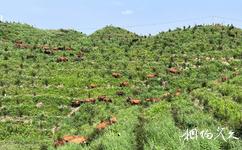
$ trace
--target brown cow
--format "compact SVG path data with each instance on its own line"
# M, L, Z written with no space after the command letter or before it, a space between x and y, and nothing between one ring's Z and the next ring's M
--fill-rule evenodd
M113 116L109 119L111 124L113 124L117 122L117 118L114 116Z
M109 122L107 121L102 121L104 122L100 122L96 127L96 129L101 130L106 128L109 124Z
M76 101L72 101L71 106L74 107L79 107L81 103L81 101L79 100L74 100Z
M100 96L99 95L97 99L99 100L97 101L103 102L107 102L105 103L110 102L111 104L112 100L111 99L104 95Z
M69 143L80 144L86 143L88 139L85 137L77 137L75 138L70 140Z
M65 142L62 138L60 139L59 139L55 141L54 142L54 146L55 148L59 146L63 146L65 143Z
M114 72L113 74L112 72L112 76L115 78L120 78L121 76L121 74L119 73Z
M138 105L142 102L138 99L133 99L129 102L133 105Z
M175 95L175 96L179 96L181 93L181 89L177 89Z
M23 44L23 42L19 40L17 40L16 39L15 44Z
M100 122L96 127L97 130L102 130L113 124L117 122L117 118L113 116L113 117L110 118L110 119L103 121Z
M63 51L64 49L64 47L55 47L51 49L54 51Z
M61 146L67 143L79 144L83 144L87 142L88 140L88 138L83 136L71 136L67 135L69 136L63 136L63 138L59 139L58 140L54 142L54 146L56 147Z
M55 47L51 49L54 51L58 51L58 47Z
M133 99L129 97L128 96L127 102L128 102L132 105L137 105L141 104L141 100L137 99Z
M95 103L96 101L96 99L94 98L87 98L83 100L81 100L81 103Z
M178 68L173 67L168 69L169 72L174 74L178 74L180 72L176 69Z
M80 100L76 100L72 102L71 106L74 107L79 107L81 104L86 103L95 103L96 101L96 99L92 98L88 98L86 99Z
M58 62L67 62L69 60L67 59L69 58L62 56L58 58L57 61Z
M123 81L125 82L121 82L119 86L122 87L126 87L130 84L129 83L128 81Z
M74 50L73 49L69 47L68 47L66 48L65 49L65 50L70 51Z
M21 45L16 45L17 48L24 49L30 48L31 47L26 44L19 44Z
M149 74L145 77L149 78L153 78L157 77L157 74Z
M87 142L87 138L83 136L63 136L63 140L66 142L79 144L86 143Z
M24 41L17 40L15 43L15 47L16 47L20 49L26 49L31 47L23 42Z
M149 98L145 99L147 102L159 102L161 100L158 98Z

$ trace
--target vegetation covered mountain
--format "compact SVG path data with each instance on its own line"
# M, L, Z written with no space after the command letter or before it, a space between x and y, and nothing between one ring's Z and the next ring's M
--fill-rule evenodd
M197 25L193 27L185 27L160 33L154 36L141 36L120 28L109 26L97 31L89 36L73 30L40 30L24 24L10 23L0 23L0 149L55 149L54 147L61 150L84 149L96 150L105 149L109 150L136 149L158 150L162 149L171 150L198 150L208 149L215 150L224 149L239 150L242 146L242 35L242 30L231 25L226 26L217 24L213 25ZM200 131L207 130L216 136L218 127L224 128L224 137L229 138L229 131L234 131L234 136L240 139L226 139L226 141L221 137L210 139L200 137L186 141L182 136L188 130L196 129Z

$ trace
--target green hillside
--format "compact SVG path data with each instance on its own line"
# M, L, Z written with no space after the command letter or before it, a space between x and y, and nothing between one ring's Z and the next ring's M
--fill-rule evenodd
M8 150L23 149L55 149L54 143L62 141L66 135L73 136L82 136L86 138L83 144L75 144L66 141L64 145L56 145L56 149L65 150L144 150L201 150L205 149L212 150L241 150L242 142L242 30L231 25L197 25L193 27L185 27L160 33L153 36L141 36L118 27L109 26L97 31L89 36L73 30L41 30L25 24L11 23L0 23L0 149ZM199 138L186 141L181 137L188 130L196 129L212 132L216 137L218 127L224 128L224 137L228 137L231 130L238 139L230 139L224 140L221 136L215 139ZM106 127L101 129L100 123L104 123ZM114 117L118 121L112 121Z

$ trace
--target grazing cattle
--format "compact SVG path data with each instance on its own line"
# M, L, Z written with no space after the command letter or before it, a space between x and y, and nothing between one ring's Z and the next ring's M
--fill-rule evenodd
M221 79L222 82L224 82L228 80L228 77L227 76L223 76Z
M168 69L169 72L174 74L178 74L180 72L176 69L178 68L173 67Z
M25 49L30 48L30 46L19 40L18 39L15 43L15 47L21 49Z
M62 146L66 143L65 142L63 139L59 139L55 141L54 144L55 149L56 148L60 146Z
M122 87L126 87L130 84L129 83L128 81L123 81L125 82L121 82L119 86Z
M81 100L80 103L95 103L96 101L96 99L94 98L86 98L88 99Z
M117 122L117 118L114 116L113 116L109 119L111 124L113 124Z
M86 99L80 100L76 100L72 102L71 106L74 107L79 107L81 104L86 103L95 103L96 101L96 99L92 98L88 98Z
M59 48L55 47L51 49L54 51L58 51L58 49Z
M181 93L181 89L177 89L175 95L175 96L179 96Z
M65 49L65 50L70 51L74 50L73 49L69 47L68 47L66 48Z
M81 103L81 101L80 100L76 100L72 102L71 105L73 107L79 107Z
M87 87L90 89L93 89L97 87L97 85L95 84L91 84Z
M67 62L69 60L67 59L69 58L62 56L58 58L57 61L58 62Z
M104 121L100 123L96 126L96 129L100 130L105 129L108 125L109 122L108 121Z
M112 73L112 76L115 78L120 78L121 76L121 74L119 73Z
M65 137L64 135L62 139L66 142L67 142L75 138L76 136L65 135Z
M76 137L72 139L68 142L71 143L78 144L82 144L86 143L88 139L85 137Z
M147 78L153 78L157 77L157 74L149 74L148 73Z
M30 46L26 44L21 44L21 46L20 44L18 48L25 49L31 48L30 47Z
M103 102L107 102L105 103L110 102L112 102L112 100L106 96L105 95L101 96L98 96L97 100L98 98L98 101Z
M116 95L120 96L124 96L125 94L126 93L122 91L118 91L117 90Z
M66 48L62 47L55 47L51 49L54 51L62 51Z
M89 138L87 138L83 136L63 136L63 140L66 142L79 144L86 143L88 139Z
M147 102L159 102L161 100L158 98L149 98L145 99Z
M63 47L58 47L58 50L62 51L66 49Z
M113 124L117 122L117 118L113 116L113 117L110 118L110 119L103 121L100 122L96 127L97 130L102 130Z
M88 138L83 136L63 136L63 138L59 139L58 140L54 142L54 146L56 147L61 146L67 143L79 144L83 144L87 142L88 140Z
M133 99L129 102L133 105L138 105L142 102L141 101L137 99Z
M15 44L23 44L23 42L19 40L17 40L16 39Z
M128 96L127 102L128 102L132 105L137 105L141 104L141 100L137 99L133 99L129 97Z

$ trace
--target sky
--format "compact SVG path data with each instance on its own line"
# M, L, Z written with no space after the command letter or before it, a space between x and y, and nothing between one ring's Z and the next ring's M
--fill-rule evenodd
M242 28L242 0L165 0L88 0L0 0L0 17L5 21L12 21L26 23L42 29L58 29L62 28L67 29L74 29L87 34L90 34L108 25L118 26L141 35L154 34L174 28L197 24L210 24L214 23L233 24L238 27Z

